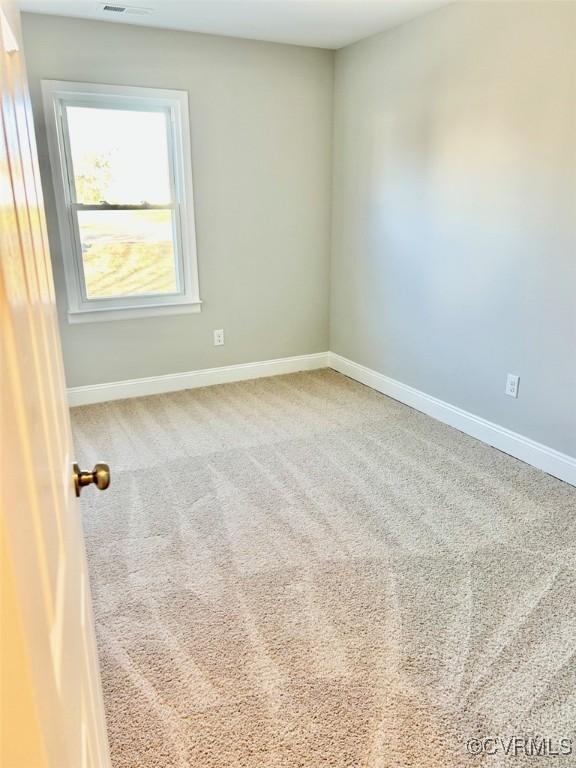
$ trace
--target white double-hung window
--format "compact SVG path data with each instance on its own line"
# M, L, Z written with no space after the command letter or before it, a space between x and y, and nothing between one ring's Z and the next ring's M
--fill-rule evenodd
M200 310L194 220L187 92L179 91L43 80L44 107L68 298L68 317L71 322L78 322Z

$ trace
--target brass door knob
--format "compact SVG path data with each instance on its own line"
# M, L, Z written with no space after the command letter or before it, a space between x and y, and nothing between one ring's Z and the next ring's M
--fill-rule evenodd
M84 471L80 470L79 466L76 462L73 466L73 474L76 496L80 497L81 491L83 487L93 484L100 490L104 490L108 488L110 484L110 469L108 465L104 463L96 463L92 471Z

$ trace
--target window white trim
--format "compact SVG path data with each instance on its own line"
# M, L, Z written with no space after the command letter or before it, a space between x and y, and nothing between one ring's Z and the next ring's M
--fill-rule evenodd
M177 304L170 304L137 306L126 308L112 309L97 307L99 308L92 308L86 312L80 311L68 314L68 322L71 324L79 324L88 323L96 321L109 321L125 319L132 319L151 316L162 316L189 313L201 313L202 301Z
M192 311L199 312L201 307L199 292L192 181L188 100L186 91L49 80L42 80L42 88L49 153L55 196L68 301L68 322L86 322ZM177 265L179 292L171 294L88 299L85 294L85 283L82 271L82 261L76 216L71 198L72 185L68 177L72 167L68 152L69 144L65 136L65 106L70 105L166 111L169 125L168 137L174 210L179 222L174 233L178 261Z

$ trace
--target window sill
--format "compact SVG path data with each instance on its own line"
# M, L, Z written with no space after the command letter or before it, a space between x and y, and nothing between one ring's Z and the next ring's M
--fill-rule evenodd
M169 304L153 306L146 306L125 308L105 309L102 308L96 309L73 311L69 311L67 316L69 324L79 324L106 321L112 321L134 319L146 317L156 317L181 314L200 313L202 302L199 300L192 303L178 304Z

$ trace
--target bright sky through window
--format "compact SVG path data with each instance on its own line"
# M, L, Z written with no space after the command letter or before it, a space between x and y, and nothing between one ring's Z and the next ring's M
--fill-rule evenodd
M77 202L85 204L94 204L104 201L115 204L165 204L171 202L166 113L162 111L148 112L130 110L67 106L67 117L76 190Z

